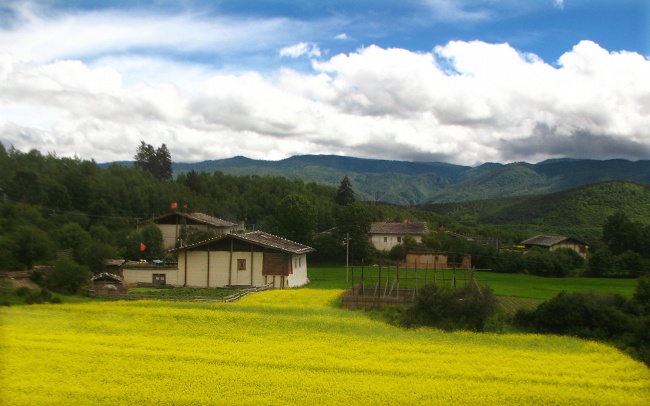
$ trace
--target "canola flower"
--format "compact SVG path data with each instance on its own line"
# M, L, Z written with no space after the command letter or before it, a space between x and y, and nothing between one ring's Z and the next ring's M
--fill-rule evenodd
M0 309L0 404L13 405L94 404L109 405L233 405L323 404L330 405L495 404L560 405L650 405L650 369L609 346L573 338L533 335L504 335L442 332L432 329L404 330L368 319L363 313L339 309L333 305L342 291L299 289L269 291L249 296L235 303L174 303L153 301L22 306Z

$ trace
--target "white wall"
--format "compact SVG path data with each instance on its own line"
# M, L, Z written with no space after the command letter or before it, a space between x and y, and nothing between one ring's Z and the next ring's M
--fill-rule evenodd
M404 235L388 234L373 234L371 238L372 243L376 249L381 250L389 251L395 246L403 242ZM422 235L412 235L416 242L422 242Z
M183 285L187 269L187 287L224 287L230 285L261 286L265 284L265 278L262 274L263 264L263 252L232 252L232 259L229 251L211 251L208 264L208 251L180 251L179 256L179 282ZM245 270L237 270L239 259L245 260ZM210 270L208 281L208 265Z
M287 278L286 287L292 287L290 288L302 286L309 282L307 272L307 259L305 254L300 255L292 255L292 273Z
M166 274L166 284L174 286L182 286L182 283L179 283L179 270L175 269L162 268L160 269L131 269L125 268L123 270L124 284L128 286L136 284L139 282L146 283L152 283L152 274Z

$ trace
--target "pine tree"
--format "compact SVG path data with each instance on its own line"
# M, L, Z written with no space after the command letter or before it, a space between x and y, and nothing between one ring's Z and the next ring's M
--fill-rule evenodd
M341 182L339 187L337 193L335 200L337 204L344 206L348 205L355 202L354 191L352 187L351 183L347 175L346 175Z
M141 144L138 148L134 157L135 161L134 166L138 170L150 172L157 180L171 180L173 175L171 155L165 144L157 149L141 140Z

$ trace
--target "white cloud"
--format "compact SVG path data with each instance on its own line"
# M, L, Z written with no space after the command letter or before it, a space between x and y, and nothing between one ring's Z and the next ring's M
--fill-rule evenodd
M42 18L42 9L19 8L22 19L19 26L3 26L0 37L0 142L21 149L34 148L64 156L76 155L102 162L132 158L141 139L153 145L167 144L175 161L195 161L243 155L254 158L279 159L293 154L330 153L382 158L443 160L467 165L490 161L537 160L558 156L627 157L635 159L650 157L650 61L636 53L607 51L593 42L583 41L567 52L553 65L507 44L453 41L422 54L402 49L371 46L323 60L319 47L313 42L294 42L301 25L285 20L223 20L188 14L176 16L91 12ZM234 69L202 62L211 53L241 52L234 48L246 48L254 52L261 47L273 50L273 57L296 58L306 56L312 59L313 72L298 72L287 68L272 72ZM430 6L447 19L469 20L487 17L480 9L468 7L469 2L431 1ZM177 53L200 53L203 58L173 60L155 51L163 47Z
M476 6L476 2L465 0L423 0L423 3L431 9L437 19L448 21L480 21L488 19L493 16L493 12L485 8Z
M554 7L555 7L562 10L564 9L564 0L554 0Z
M297 58L305 55L310 58L315 57L321 57L321 52L319 48L316 44L304 42L300 42L291 46L285 47L279 51L279 55L293 58Z
M299 23L283 18L271 18L265 19L208 17L198 13L166 14L148 10L134 11L114 10L88 11L65 15L31 3L16 2L11 9L18 15L13 25L0 29L0 50L23 60L46 62L58 59L93 59L106 55L122 54L135 50L145 50L152 52L172 51L185 54L200 53L225 54L240 53L242 49L250 52L289 40L291 31L301 32L301 27Z

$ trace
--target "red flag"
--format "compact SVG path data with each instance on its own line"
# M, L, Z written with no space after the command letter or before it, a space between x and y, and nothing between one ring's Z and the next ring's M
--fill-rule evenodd
M176 209L178 208L178 204L177 202L173 202L172 204L171 202L171 209Z
M140 251L144 251L146 249L146 245L145 244L141 242L140 245Z

